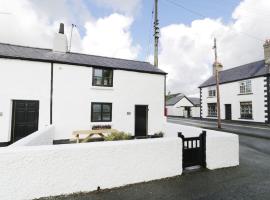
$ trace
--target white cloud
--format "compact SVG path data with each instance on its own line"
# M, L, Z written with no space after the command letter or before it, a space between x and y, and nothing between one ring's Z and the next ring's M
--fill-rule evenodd
M86 53L107 56L134 59L138 56L139 50L139 46L137 45L133 46L133 43L130 31L130 27L134 19L118 14L113 14L107 17L96 20L98 21L87 22L85 26L86 32L86 36L84 37L82 42L83 48Z
M137 12L141 5L142 0L95 0L100 6L104 6L112 9L117 12L122 12L126 14L135 14L133 13Z
M172 92L183 92L187 94L194 94L198 93L198 86L211 75L214 56L212 48L214 36L218 38L218 45L219 59L226 69L242 64L263 59L263 41L257 40L251 37L259 38L263 40L270 37L270 26L267 25L270 21L266 18L267 10L270 10L270 2L267 0L244 0L235 10L233 14L233 21L228 24L223 23L221 19L209 19L195 20L189 26L182 24L172 24L161 29L161 37L160 67L169 73L168 78L168 89Z
M34 0L0 0L0 12L7 12L12 14L6 15L0 15L0 24L1 28L0 35L0 42L7 43L46 48L52 48L52 43L54 35L58 30L60 21L65 23L65 32L69 38L70 36L71 24L75 22L80 28L85 28L86 35L80 36L77 28L74 29L72 41L72 51L79 52L84 52L99 55L127 58L133 59L137 57L139 50L139 45L133 45L133 43L130 30L133 20L132 18L118 14L113 14L107 17L94 20L84 4L82 0L60 0L56 2L53 0L44 1ZM79 18L75 15L80 12Z

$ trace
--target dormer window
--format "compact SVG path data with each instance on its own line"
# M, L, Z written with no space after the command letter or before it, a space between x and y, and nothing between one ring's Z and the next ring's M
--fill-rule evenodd
M92 85L94 86L111 87L113 86L113 70L109 69L103 69L97 68L93 68L93 74Z
M208 96L211 97L215 97L216 95L216 91L215 87L210 87L208 90Z
M240 84L240 94L247 94L252 93L252 85L251 80L244 80L246 81L241 81Z

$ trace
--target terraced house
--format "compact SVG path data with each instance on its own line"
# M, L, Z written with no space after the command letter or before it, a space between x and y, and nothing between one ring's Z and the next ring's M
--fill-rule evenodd
M223 71L220 71L220 82L221 104L221 119L226 120L231 120L251 122L270 123L270 85L269 77L270 73L270 41L268 40L264 45L264 49L265 59L257 62L250 63ZM217 117L217 109L216 86L215 76L213 75L200 86L201 111L200 116L201 118L214 119Z
M46 126L53 124L56 130L55 141L66 140L72 138L72 132L76 130L90 130L94 126L109 126L120 131L124 131L133 135L142 136L163 130L165 98L165 81L166 73L149 63L145 62L104 57L69 52L67 38L64 32L64 25L62 24L59 31L55 36L52 49L45 49L5 44L0 44L0 145L4 146L14 142Z

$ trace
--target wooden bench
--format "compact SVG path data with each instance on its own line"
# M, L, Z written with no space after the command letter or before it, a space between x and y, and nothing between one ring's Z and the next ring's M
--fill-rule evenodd
M115 129L100 129L98 130L83 130L75 131L71 134L76 137L76 143L80 143L80 137L81 135L85 135L86 136L81 142L81 143L85 143L86 142L90 139L92 138L90 137L97 135L103 138L106 136L103 134L110 134L114 132L119 132Z

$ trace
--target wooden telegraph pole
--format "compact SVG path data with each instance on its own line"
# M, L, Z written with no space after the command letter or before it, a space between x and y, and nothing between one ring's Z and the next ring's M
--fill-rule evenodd
M158 59L159 43L159 27L158 12L158 0L155 0L155 13L154 28L154 66L158 67Z
M219 73L220 69L222 66L219 62L218 64L217 48L217 41L215 37L214 42L214 46L213 48L215 52L215 61L214 66L216 82L216 86L217 100L217 126L220 130L221 126L221 122L220 105L220 97L219 80Z

